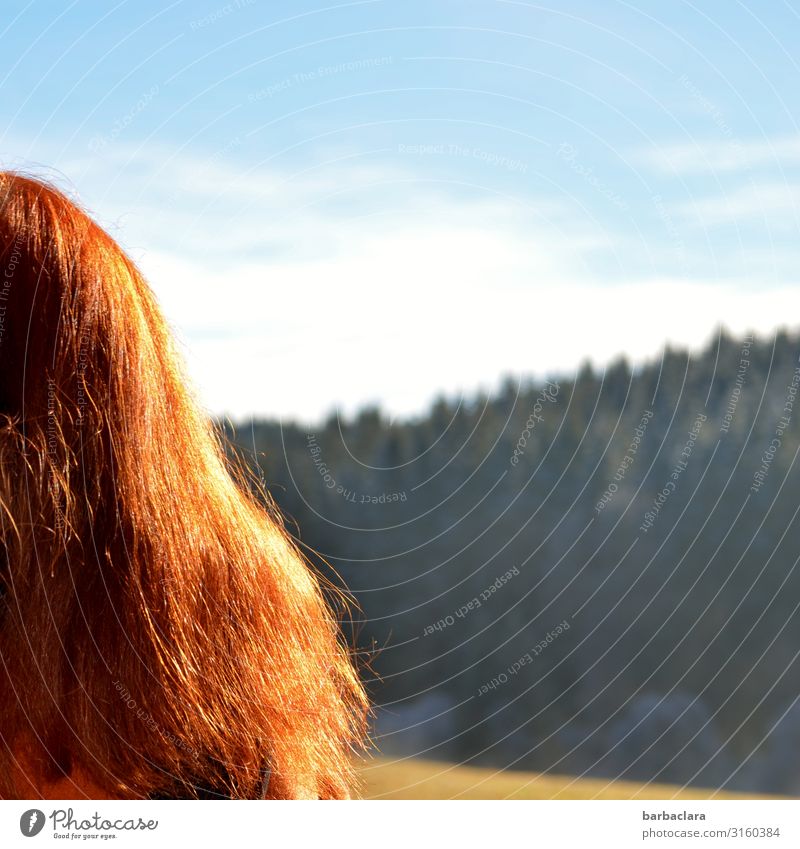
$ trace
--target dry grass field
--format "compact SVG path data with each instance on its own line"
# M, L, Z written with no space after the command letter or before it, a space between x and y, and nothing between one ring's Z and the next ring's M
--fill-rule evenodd
M551 775L511 771L499 772L492 769L472 767L415 759L393 761L387 758L376 758L365 763L360 771L363 781L363 797L370 799L577 799L583 800L600 799L741 799L770 797L719 791L695 787L683 788L666 784L638 784L633 782Z

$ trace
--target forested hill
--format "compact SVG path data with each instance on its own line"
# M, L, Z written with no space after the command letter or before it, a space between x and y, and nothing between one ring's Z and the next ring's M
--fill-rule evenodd
M381 647L371 665L382 680L371 687L380 705L377 729L382 750L512 768L780 792L800 792L800 662L800 577L798 544L800 407L795 401L800 374L800 337L783 332L769 339L718 337L700 354L673 350L639 369L620 361L602 372L584 366L577 375L539 382L507 380L493 396L437 401L421 419L391 422L373 408L346 422L333 417L313 429L269 421L238 423L235 440L252 460L254 450L272 495L299 528L299 536L339 572L364 611L359 645Z

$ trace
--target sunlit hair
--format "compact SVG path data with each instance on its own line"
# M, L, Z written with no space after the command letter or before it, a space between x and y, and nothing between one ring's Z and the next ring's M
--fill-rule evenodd
M0 531L6 552L0 569L0 796L34 796L38 782L84 772L113 797L195 794L197 786L249 799L261 795L265 763L272 769L269 796L345 797L352 784L351 755L363 739L367 708L364 693L320 585L285 532L275 510L251 494L242 474L232 467L215 429L190 392L167 324L141 274L115 241L63 194L40 181L0 171ZM27 781L20 781L19 752L24 750Z

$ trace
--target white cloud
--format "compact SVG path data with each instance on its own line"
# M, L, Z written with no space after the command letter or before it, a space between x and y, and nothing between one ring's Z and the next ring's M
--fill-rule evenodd
M761 224L776 232L791 230L796 233L800 211L800 185L792 183L758 182L738 186L725 193L701 197L675 204L670 207L673 212L702 228L711 227L721 224Z
M745 171L765 166L772 169L797 166L800 162L800 134L744 141L733 137L724 140L700 138L685 142L658 145L636 151L634 158L652 168L665 173L682 175Z
M637 363L656 355L664 341L696 348L706 344L715 325L723 322L734 334L752 330L767 334L800 312L800 287L758 291L729 282L658 279L605 287L562 274L550 259L536 272L536 259L518 265L524 243L511 238L503 246L512 266L494 277L496 242L467 245L445 262L430 251L453 236L445 232L403 235L366 246L361 255L326 263L293 264L268 270L272 285L258 269L239 269L229 284L190 265L154 262L150 277L164 297L175 292L174 303L165 298L169 314L186 319L186 303L175 287L191 281L197 318L209 322L205 330L187 329L191 369L210 409L241 417L253 411L314 421L337 405L350 412L367 400L380 400L394 415L418 413L438 390L454 393L496 387L501 374L569 373L587 356L603 365L623 351Z
M184 343L190 370L209 410L239 418L251 413L315 420L337 406L352 411L367 401L379 401L394 415L418 413L439 390L451 393L496 387L501 376L570 372L588 356L602 364L623 352L637 362L652 357L666 341L698 348L721 321L733 331L770 331L800 311L800 288L749 289L734 281L657 276L626 283L599 283L591 265L596 250L617 251L625 272L624 238L574 221L554 202L531 202L527 207L496 196L456 193L416 178L415 173L381 168L352 157L293 176L272 167L245 171L222 162L152 149L146 154L116 148L113 156L72 161L61 167L102 220L116 222L115 234L132 249ZM745 196L734 207L742 215L756 200ZM709 207L703 215L723 214Z
M437 390L491 386L503 372L531 370L543 328L557 320L553 313L542 315L534 293L557 290L568 265L553 247L557 242L534 237L495 209L442 203L419 217L366 222L328 221L344 249L328 256L272 262L265 266L240 262L220 273L171 254L146 254L141 261L167 312L187 342L192 370L210 407L238 416L254 410L314 419L339 404L352 409L367 400L382 400L396 413L417 412Z

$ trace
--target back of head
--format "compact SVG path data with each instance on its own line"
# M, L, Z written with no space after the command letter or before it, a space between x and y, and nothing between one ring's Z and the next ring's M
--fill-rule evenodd
M0 682L0 796L35 795L37 780L83 772L114 796L148 796L214 786L233 796L258 796L265 758L273 771L270 795L342 796L348 791L351 749L362 741L367 702L319 586L273 512L254 498L227 464L216 433L191 394L167 326L147 284L119 246L64 194L36 180L0 171L0 534L8 558L1 565ZM8 767L23 746L30 786L21 788Z

